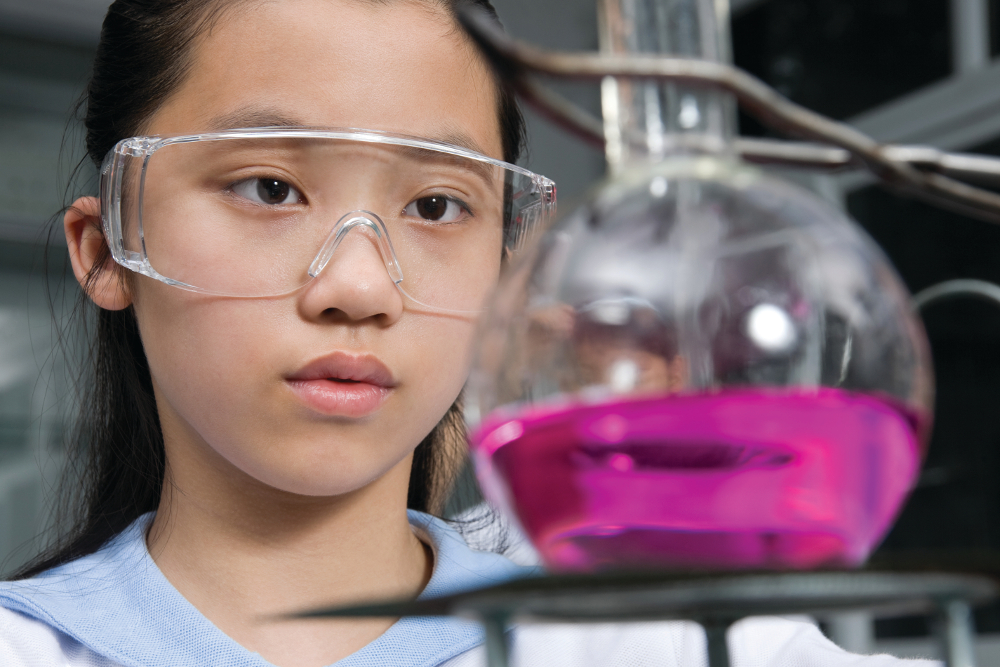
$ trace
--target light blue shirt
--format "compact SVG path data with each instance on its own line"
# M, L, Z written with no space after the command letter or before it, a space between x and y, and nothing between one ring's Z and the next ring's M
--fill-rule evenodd
M273 667L258 654L248 651L213 625L167 581L148 553L144 535L153 515L147 513L99 551L26 580L0 583L0 605L46 624L103 657L129 667L176 667L203 664L225 667ZM392 625L386 633L357 652L336 663L338 667L389 665L396 667L433 667L482 644L484 634L479 624L450 618L405 618ZM537 570L518 566L499 554L471 550L460 535L441 520L411 510L408 521L430 539L436 555L432 576L420 598L430 598L490 585L533 574Z
M145 515L99 552L59 567L30 580L0 583L0 667L274 667L221 632L170 585L148 554L144 536L152 515ZM524 667L707 667L705 637L700 627L689 621L651 623L518 626L514 631L514 664ZM746 618L732 627L727 635L734 667L941 667L930 662L899 660L887 655L863 656L848 654L832 643L813 624L771 617ZM479 624L446 618L402 619L372 643L337 663L336 667L482 667L486 664ZM409 520L433 545L436 557L432 578L421 597L433 597L489 585L538 572L533 568L524 568L499 555L470 549L461 536L441 521L412 511Z

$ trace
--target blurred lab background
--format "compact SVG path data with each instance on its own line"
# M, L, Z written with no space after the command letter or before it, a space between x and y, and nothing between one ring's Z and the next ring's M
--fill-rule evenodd
M75 196L95 192L94 167L82 160L82 134L72 111L82 93L108 0L0 0L0 573L10 572L32 555L50 508L46 501L58 479L63 437L74 415L73 364L80 341L65 339L58 327L73 306L77 291L64 258L65 248L58 225L46 250L49 225ZM855 126L883 141L1000 156L1000 0L731 0L735 62L801 104ZM882 555L915 550L1000 550L1000 308L988 302L958 299L929 307L925 315L937 376L936 424L920 485L881 550ZM848 211L881 244L913 293L952 278L976 278L1000 284L1000 228L891 195L862 173L798 174L794 178ZM493 0L510 34L556 50L595 50L597 46L595 0ZM526 166L557 181L563 210L605 171L603 154L550 125L528 109L530 140ZM821 619L824 630L849 649L929 656L928 619L911 617L872 621L862 613ZM1000 605L978 611L980 664L1000 664ZM555 88L595 114L600 111L597 87L579 84L558 84ZM771 134L752 119L740 116L741 133L758 136Z

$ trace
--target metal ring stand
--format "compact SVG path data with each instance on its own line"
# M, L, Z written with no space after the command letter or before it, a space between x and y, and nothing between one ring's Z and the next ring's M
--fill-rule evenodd
M510 655L507 628L512 622L615 622L689 619L702 625L706 632L709 667L731 666L726 634L732 623L749 616L824 613L863 609L877 613L931 612L936 617L935 634L947 667L975 667L971 605L998 598L1000 588L992 577L975 573L866 571L685 574L677 573L610 574L532 578L436 599L376 603L298 613L297 618L340 617L460 616L482 622L489 666L507 667ZM459 21L507 85L566 129L595 144L603 145L602 123L537 83L535 76L597 81L607 76L654 81L671 81L728 91L749 112L769 126L823 143L811 144L740 139L735 150L750 161L832 169L864 165L887 184L937 205L1000 224L1000 195L954 179L999 181L1000 160L978 156L947 154L927 147L884 146L854 129L798 106L747 73L719 63L657 56L611 56L597 54L548 52L516 42L497 30L488 16L469 6L458 8ZM1000 289L973 281L956 281L929 289L915 299L915 309L947 296L970 293L1000 302Z
M510 652L506 631L512 622L615 622L668 620L695 620L706 631L709 667L731 667L726 635L729 626L747 616L823 613L864 609L879 613L930 612L936 614L936 634L947 667L975 667L971 605L994 599L1000 591L994 580L984 575L929 572L838 571L805 573L698 574L655 573L535 577L436 599L379 603L311 611L296 617L341 617L455 616L479 620L485 627L485 645L489 667L508 667Z

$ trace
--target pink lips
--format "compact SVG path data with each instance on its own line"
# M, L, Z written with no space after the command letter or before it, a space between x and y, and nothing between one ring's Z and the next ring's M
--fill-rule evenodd
M286 378L289 387L307 406L318 412L331 416L362 417L376 411L387 398L397 384L388 368L373 355L358 355L339 352L324 357L310 363L301 370Z

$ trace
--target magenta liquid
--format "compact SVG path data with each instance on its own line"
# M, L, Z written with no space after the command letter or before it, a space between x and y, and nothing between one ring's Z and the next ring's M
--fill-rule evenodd
M854 566L862 562L886 532L914 482L920 466L920 420L887 401L837 390L753 390L707 394L658 396L606 404L532 408L516 415L488 419L471 438L477 467L487 495L513 509L548 566L555 570L596 570L614 567L739 568L800 568Z

